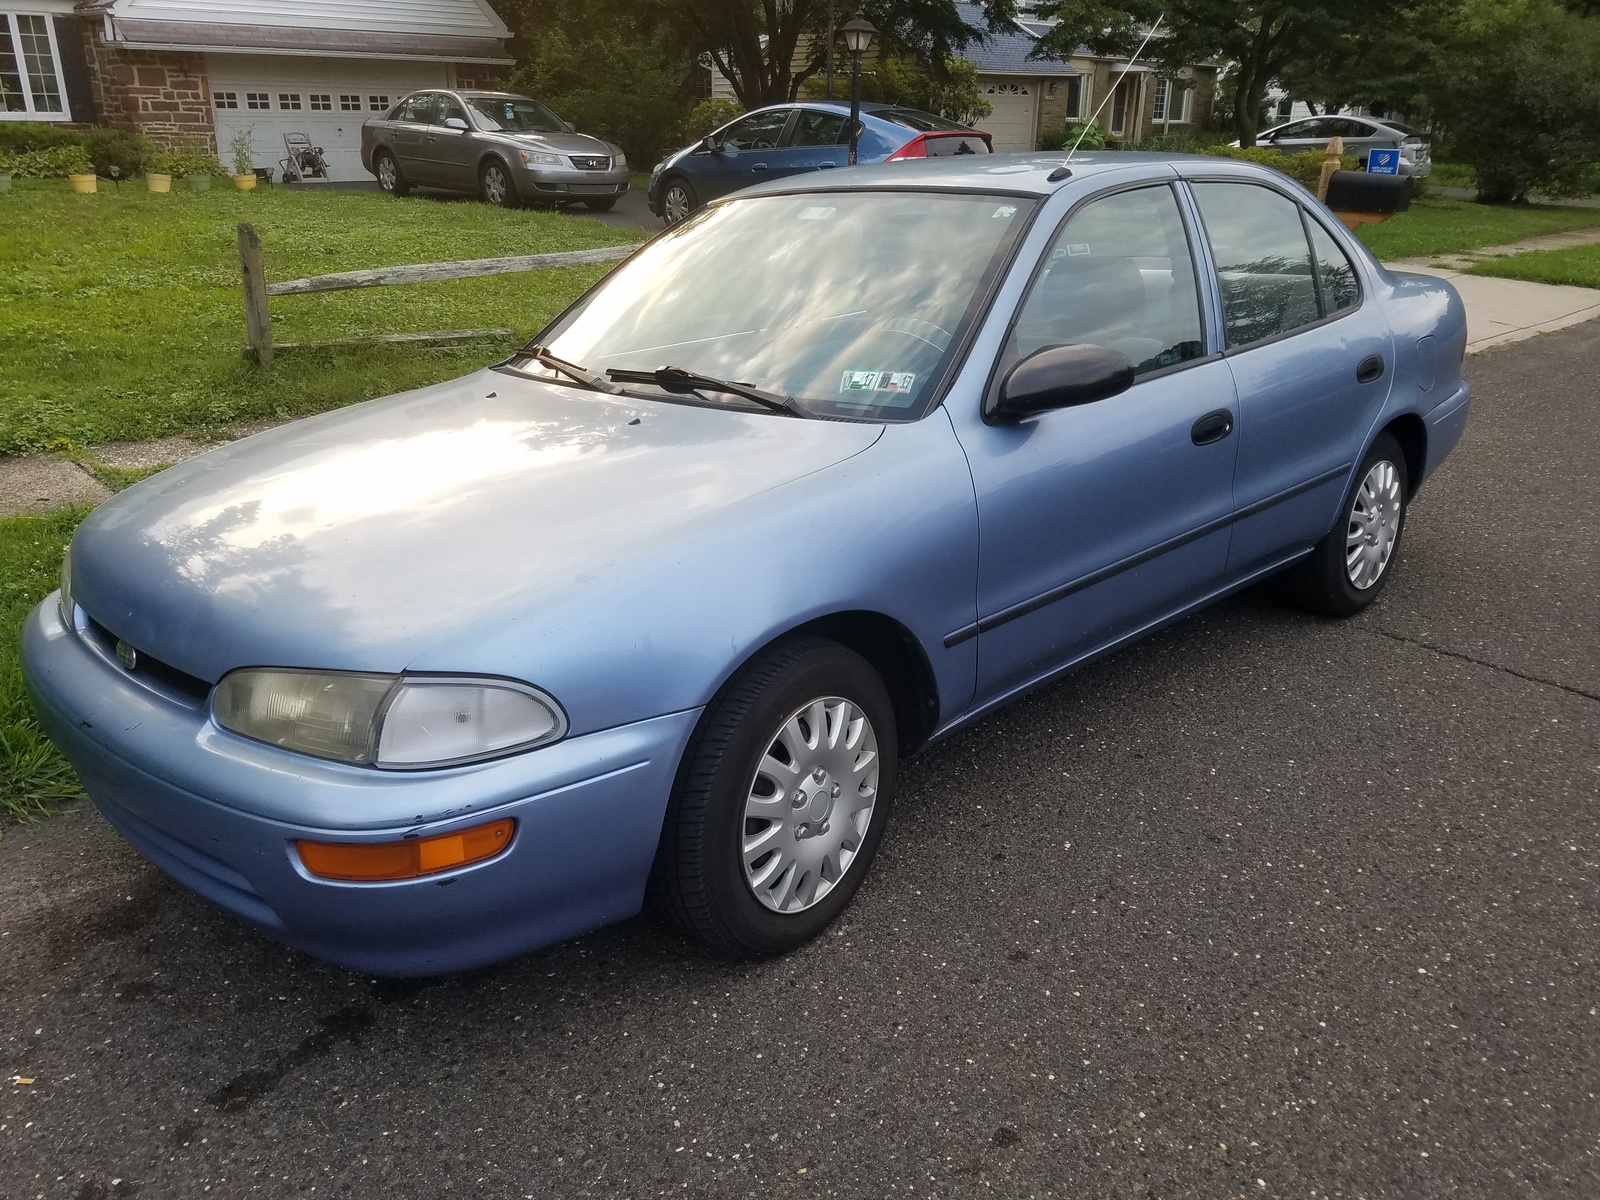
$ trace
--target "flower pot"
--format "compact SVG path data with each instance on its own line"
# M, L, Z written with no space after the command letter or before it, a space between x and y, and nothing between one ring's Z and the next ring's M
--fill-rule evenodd
M171 191L172 177L170 173L149 172L146 176L148 191L158 193L167 193Z
M10 172L0 172L0 193L11 191L12 175Z
M257 178L253 172L246 174L236 174L231 177L235 187L240 190L253 190L257 184Z
M84 174L72 174L68 176L74 192L78 194L91 194L97 192L97 176L92 172Z
M190 190L197 191L209 190L211 183L211 178L207 175L191 175L185 177Z

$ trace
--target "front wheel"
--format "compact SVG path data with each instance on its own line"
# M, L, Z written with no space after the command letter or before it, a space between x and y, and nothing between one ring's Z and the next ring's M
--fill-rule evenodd
M507 208L519 207L520 201L515 184L507 167L500 161L491 159L480 170L480 194L486 202Z
M1346 617L1361 611L1375 600L1392 575L1407 512L1409 481L1405 457L1397 441L1387 433L1378 437L1356 473L1354 484L1341 509L1341 519L1306 559L1294 568L1289 578L1292 594L1302 606L1325 616Z
M756 661L729 684L708 709L680 767L651 878L651 894L656 906L685 932L728 957L751 957L788 952L816 936L842 912L860 885L881 840L893 797L897 760L894 711L881 679L864 658L835 643L811 638L779 647Z
M686 181L675 178L667 184L662 194L662 214L667 225L671 226L681 223L691 215L696 206L694 193Z

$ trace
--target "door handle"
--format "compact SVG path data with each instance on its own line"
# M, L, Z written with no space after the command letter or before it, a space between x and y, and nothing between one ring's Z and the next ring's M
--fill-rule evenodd
M1225 409L1208 413L1197 420L1191 428L1191 438L1194 444L1198 446L1210 444L1224 439L1232 432L1234 425L1232 412Z
M1357 368L1356 375L1358 383L1369 383L1375 381L1383 375L1385 367L1384 360L1381 355L1374 354L1363 359Z
M824 162L819 165L817 169L821 170L832 169L839 165L832 162Z
M767 163L757 163L752 165L750 169L753 171L763 171L769 169Z

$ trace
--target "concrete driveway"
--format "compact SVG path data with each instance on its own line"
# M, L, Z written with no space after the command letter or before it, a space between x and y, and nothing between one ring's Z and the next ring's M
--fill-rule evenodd
M737 965L710 959L646 917L495 968L435 981L388 983L326 967L261 939L148 868L91 810L8 831L0 849L0 1193L8 1197L632 1197L1161 1196L1594 1196L1600 1193L1600 912L1600 632L1596 606L1600 440L1593 401L1600 323L1590 323L1470 359L1478 406L1464 445L1418 499L1393 587L1372 611L1346 624L1310 619L1255 592L1213 609L1022 703L912 763L881 860L838 930L786 960Z

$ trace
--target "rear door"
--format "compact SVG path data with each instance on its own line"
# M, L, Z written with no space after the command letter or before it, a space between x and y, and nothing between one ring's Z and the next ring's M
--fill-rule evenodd
M773 174L789 175L817 169L828 169L846 165L848 153L846 131L847 117L843 114L821 109L802 108L797 110L781 151L781 159Z
M1365 279L1320 216L1265 182L1195 179L1191 187L1204 224L1221 296L1227 362L1239 396L1235 497L1238 508L1228 569L1235 576L1262 569L1315 545L1331 528L1351 472L1387 398L1393 374L1393 340L1385 317L1365 293Z
M418 92L408 97L396 109L388 123L389 140L403 173L410 182L416 184L434 184L433 166L424 140L432 128L435 101L433 92Z

